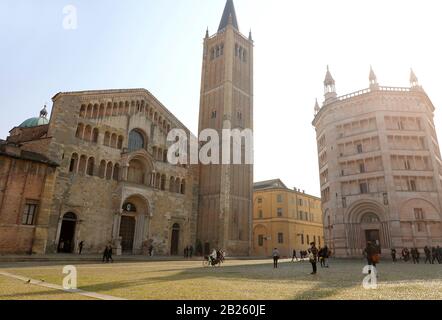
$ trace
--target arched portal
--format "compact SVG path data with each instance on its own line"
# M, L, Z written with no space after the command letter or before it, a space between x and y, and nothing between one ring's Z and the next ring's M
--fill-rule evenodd
M134 195L128 197L123 203L122 208L122 212L119 223L118 234L120 241L121 249L123 254L142 254L142 243L149 238L149 203L145 198L139 195Z
M61 225L59 241L58 246L58 253L73 253L75 246L75 233L77 222L77 216L73 213L69 212L64 215Z
M177 223L175 223L172 228L171 247L171 255L174 256L178 255L179 254L178 249L179 251L180 230L180 225Z
M391 247L391 238L389 225L385 217L386 217L385 209L379 202L372 200L362 200L353 204L348 210L346 216L346 222L347 246L350 251L349 254L354 255L360 255L369 242L376 246L381 251Z

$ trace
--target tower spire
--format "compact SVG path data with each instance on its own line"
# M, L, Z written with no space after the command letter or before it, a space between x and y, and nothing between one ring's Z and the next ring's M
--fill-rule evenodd
M414 69L411 69L410 76L410 83L412 88L415 88L419 86L419 84L418 79L413 70Z
M236 14L234 5L233 0L227 0L223 14L221 20L219 27L218 32L226 28L229 23L231 23L236 30L239 30Z
M315 116L319 113L320 109L319 102L318 104L318 99L316 99L314 110L314 114Z
M329 67L328 65L326 75L324 82L325 104L326 103L333 102L337 97L337 95L335 85L335 81L331 74Z
M371 65L370 66L369 82L370 88L371 90L375 90L379 89L379 86L377 81L377 77Z

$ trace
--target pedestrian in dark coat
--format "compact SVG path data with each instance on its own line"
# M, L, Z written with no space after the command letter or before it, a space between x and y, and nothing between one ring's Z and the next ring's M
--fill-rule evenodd
M425 256L425 264L427 264L427 262L431 264L433 264L432 259L431 251L428 246L425 246L424 250Z
M274 269L277 269L278 267L278 261L280 257L280 254L278 249L276 247L273 251L272 255L273 257L274 265Z
M113 262L111 263L115 262L113 260L112 254L113 256L113 248L111 244L109 244L108 247L108 259L106 260Z
M432 264L434 264L438 257L437 249L434 247L432 247Z
M396 249L393 248L391 251L391 256L394 263L397 261L397 253Z
M316 247L314 242L312 242L311 245L309 257L309 260L312 265L312 268L313 270L311 274L314 275L317 273L317 266L318 250Z
M105 263L109 262L108 253L108 246L106 246L104 251L103 253L103 257L102 262L107 262Z
M81 241L79 244L79 255L83 254L82 253L83 248L84 244L84 241Z
M376 257L376 256L378 253L376 247L370 242L368 242L365 251L367 261L368 265L370 265L376 267L377 262Z
M296 250L293 250L292 258L292 262L294 262L295 258L297 262L298 261L297 254Z

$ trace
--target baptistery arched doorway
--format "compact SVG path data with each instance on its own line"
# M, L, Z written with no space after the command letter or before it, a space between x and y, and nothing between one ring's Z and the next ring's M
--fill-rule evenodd
M384 206L376 201L372 200L362 200L353 204L348 210L346 214L346 220L345 224L346 232L347 256L360 256L369 242L377 247L380 252L387 252L391 247L391 237L389 224L386 218L387 214Z

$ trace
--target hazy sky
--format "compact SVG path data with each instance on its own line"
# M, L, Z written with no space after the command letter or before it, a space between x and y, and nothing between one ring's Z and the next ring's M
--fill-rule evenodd
M368 87L369 66L372 64L381 85L408 86L409 70L413 68L436 107L442 104L442 65L440 1L350 0L234 0L241 32L245 34L252 28L255 42L255 181L280 177L290 187L297 187L319 195L319 184L315 132L311 124L315 98L323 99L323 83L326 65L329 64L340 95ZM67 91L119 88L146 88L196 134L197 130L203 36L208 25L211 34L216 32L226 0L72 0L0 0L0 96L1 100L0 137L5 139L9 130L27 118L37 115L42 105L59 91ZM78 30L63 30L63 7L74 4L78 11ZM436 126L442 131L441 112L436 110Z

